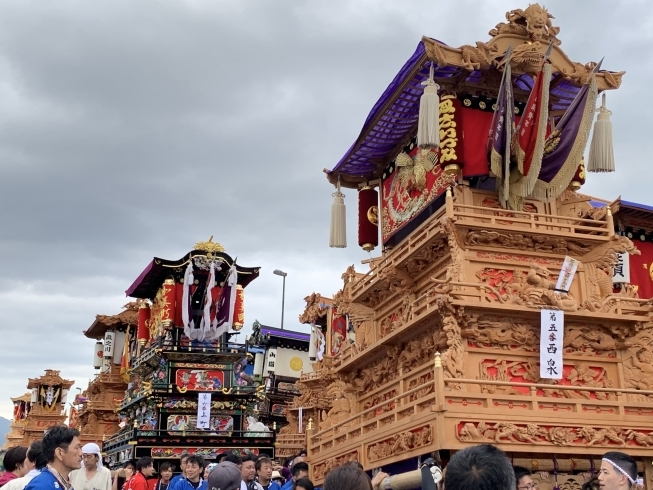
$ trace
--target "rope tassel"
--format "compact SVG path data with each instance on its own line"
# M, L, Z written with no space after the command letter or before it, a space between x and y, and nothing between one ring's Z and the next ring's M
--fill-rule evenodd
M587 170L590 172L615 172L612 129L612 124L610 120L611 112L605 106L606 96L604 92L602 96L602 105L597 110L598 114L597 119L594 125L594 130L590 148Z
M330 236L329 245L332 248L346 248L347 244L346 239L346 207L344 201L345 196L340 189L340 180L338 180L336 192L332 194L334 198L331 208Z
M418 122L417 143L419 148L438 148L440 144L439 123L439 100L438 93L439 85L434 82L434 67L431 62L429 78L421 84L426 86L420 100L420 104Z

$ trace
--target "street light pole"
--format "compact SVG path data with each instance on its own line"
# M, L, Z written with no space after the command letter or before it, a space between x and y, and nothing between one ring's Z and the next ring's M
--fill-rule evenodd
M284 323L285 298L285 284L287 273L277 269L273 271L273 274L280 276L283 278L282 292L282 302L281 323L281 329L283 329Z

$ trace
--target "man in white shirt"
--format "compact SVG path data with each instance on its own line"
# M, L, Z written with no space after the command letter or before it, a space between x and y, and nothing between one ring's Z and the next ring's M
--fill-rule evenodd
M39 471L46 466L48 462L43 452L43 447L41 439L31 443L27 452L27 463L31 467L25 476L12 480L3 486L3 490L23 490L32 479L41 472Z
M82 447L82 468L71 472L69 478L71 484L74 490L111 490L111 474L109 469L103 467L101 454L99 446L94 443L88 443Z

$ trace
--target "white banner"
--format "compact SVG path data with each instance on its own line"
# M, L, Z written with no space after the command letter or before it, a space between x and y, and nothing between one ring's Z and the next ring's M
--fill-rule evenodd
M104 358L112 358L114 351L114 343L115 335L113 331L106 331L104 339L104 350L103 354Z
M630 270L629 253L617 253L617 261L614 267L612 282L615 283L630 283Z
M298 431L300 434L303 433L303 407L299 407L298 416Z
M267 350L264 366L263 373L264 378L270 374L270 373L274 374L276 369L277 347L272 347Z
M208 429L210 425L211 399L211 393L198 393L198 405L197 420L196 427L199 429Z
M115 335L114 344L113 364L121 365L123 352L124 348L124 344L126 340L126 332L116 331Z
M564 324L564 312L560 310L547 310L543 309L541 312L540 355L540 377L544 379L562 379L563 375L563 346Z
M561 292L568 293L570 288L579 263L579 261L568 256L566 256L561 269L556 285L555 290Z

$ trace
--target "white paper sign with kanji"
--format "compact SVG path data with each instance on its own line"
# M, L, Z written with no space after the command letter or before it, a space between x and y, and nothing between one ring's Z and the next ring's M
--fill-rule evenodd
M211 393L199 393L198 398L198 405L197 420L196 427L199 429L208 429L210 425L211 399Z
M630 272L629 253L617 253L617 261L614 267L613 274L612 283L630 283Z
M544 379L562 379L563 375L563 346L564 324L564 312L559 310L548 310L542 309L541 314L540 355L540 377Z

